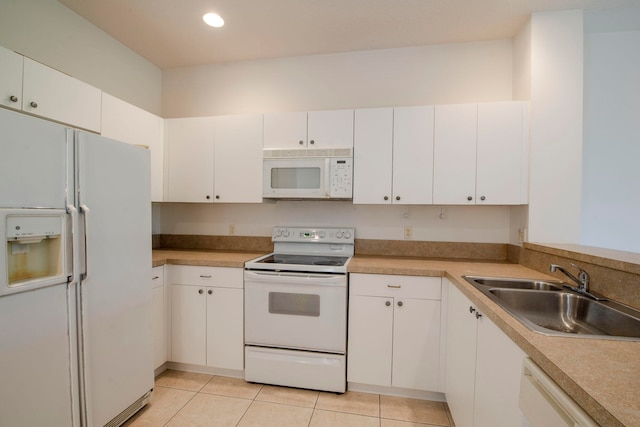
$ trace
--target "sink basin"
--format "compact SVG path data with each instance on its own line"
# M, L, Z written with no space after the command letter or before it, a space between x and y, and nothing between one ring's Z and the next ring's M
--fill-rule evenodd
M580 295L570 292L529 292L501 289L491 289L489 292L496 297L503 306L517 318L525 318L532 329L547 333L551 331L569 334L598 335L603 336L626 337L640 339L640 318L636 318L613 307Z
M598 301L562 288L562 283L558 283L524 279L509 279L466 276L465 279L531 330L547 335L596 338L635 341L640 341L640 311L612 301Z
M463 276L466 280L475 285L487 286L491 288L523 289L534 290L539 290L558 291L562 290L562 283L558 282L553 282L528 279L495 278L490 278L471 276Z

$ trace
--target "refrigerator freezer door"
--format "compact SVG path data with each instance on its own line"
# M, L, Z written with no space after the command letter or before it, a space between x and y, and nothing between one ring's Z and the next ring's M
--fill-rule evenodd
M79 202L84 219L86 250L86 276L80 284L84 373L85 389L88 426L102 426L129 410L130 406L153 388L154 379L152 334L151 239L151 218L149 153L146 149L113 141L99 136L77 132Z
M78 425L73 422L71 369L72 365L70 350L72 345L70 338L75 331L69 331L68 306L76 303L68 300L66 283L34 291L0 297L0 376L1 380L0 393L0 426L65 426Z
M0 169L2 176L0 183L0 208L31 208L40 207L64 209L67 198L66 188L70 187L72 176L67 174L67 138L71 138L71 133L63 126L11 111L0 109L0 128L3 132L0 136Z

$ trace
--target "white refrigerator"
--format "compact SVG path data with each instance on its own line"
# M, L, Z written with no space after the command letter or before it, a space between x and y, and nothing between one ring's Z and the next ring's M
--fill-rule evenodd
M0 108L0 233L4 240L0 245L0 426L118 426L149 401L153 386L151 254L151 217L149 155L148 149L122 143Z

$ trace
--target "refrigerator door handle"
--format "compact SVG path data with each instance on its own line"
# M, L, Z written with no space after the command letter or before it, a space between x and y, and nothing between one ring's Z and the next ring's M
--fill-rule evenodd
M71 205L67 205L66 208L67 213L71 216L72 249L72 278L69 285L74 285L79 283L80 262L79 243L79 234L80 230L78 228L78 211L75 206Z
M81 277L82 280L86 280L88 276L88 250L87 246L89 231L89 223L88 218L90 211L89 207L84 204L80 204L80 212L83 213L84 223L84 234L85 238L84 247L84 272Z

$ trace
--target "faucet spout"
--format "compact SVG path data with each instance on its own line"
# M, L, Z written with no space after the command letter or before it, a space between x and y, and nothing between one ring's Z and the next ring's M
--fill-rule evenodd
M590 277L588 273L583 269L572 263L570 264L579 270L578 276L577 277L568 271L563 267L559 265L553 264L550 265L550 271L553 272L559 270L576 283L578 286L575 290L582 293L589 293L589 289Z

